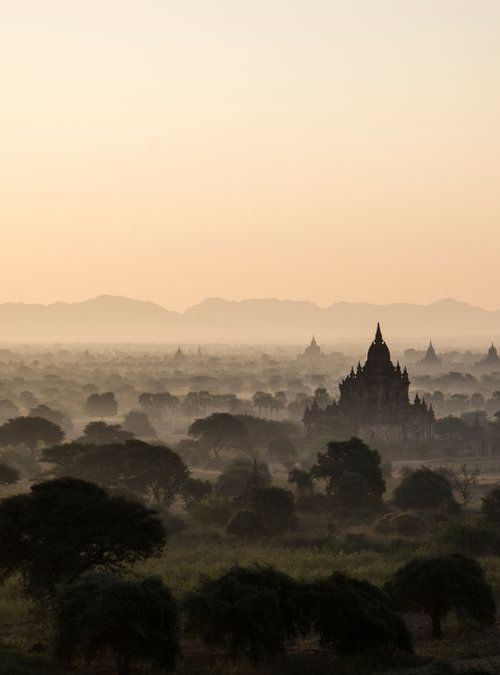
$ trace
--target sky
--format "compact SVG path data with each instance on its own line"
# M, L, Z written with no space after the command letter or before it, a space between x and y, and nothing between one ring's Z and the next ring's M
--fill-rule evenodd
M272 297L315 301L324 307L338 301L429 303L445 296L500 310L498 263L500 244L500 4L497 0L46 0L0 1L0 302L72 302L107 293L154 301L172 309L183 309L207 297L242 298Z

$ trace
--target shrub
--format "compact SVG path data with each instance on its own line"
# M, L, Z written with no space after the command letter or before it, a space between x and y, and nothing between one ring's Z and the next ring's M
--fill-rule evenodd
M446 477L425 467L423 467L408 475L395 490L393 494L393 501L400 509L439 509L445 507L445 504L454 502L452 488Z
M500 548L500 541L497 533L486 523L478 522L476 523L447 523L441 526L437 534L435 541L438 547L442 550L458 553L471 556L482 556L496 554Z

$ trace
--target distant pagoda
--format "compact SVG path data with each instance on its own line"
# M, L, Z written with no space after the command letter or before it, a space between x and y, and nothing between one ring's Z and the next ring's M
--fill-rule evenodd
M489 367L500 366L500 359L496 348L492 341L492 343L487 353L483 359L477 363L478 366Z
M323 432L348 429L350 433L354 433L366 440L377 439L392 441L425 440L432 438L434 415L432 406L428 407L425 401L416 395L412 404L409 398L409 388L410 382L407 369L402 370L398 361L395 367L392 362L389 349L382 336L380 325L378 323L375 338L370 346L364 366L359 363L356 370L352 368L350 374L339 383L340 398L322 410L315 401L305 412L303 421L309 433Z
M441 359L437 355L431 340L430 342L426 354L424 358L418 362L418 365L428 366L432 367L436 367L441 365Z
M310 361L316 361L321 358L323 354L321 349L317 343L314 334L310 343L303 352L302 357L303 358Z

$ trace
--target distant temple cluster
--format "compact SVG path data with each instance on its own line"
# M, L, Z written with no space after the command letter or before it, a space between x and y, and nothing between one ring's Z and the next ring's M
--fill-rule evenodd
M433 434L434 410L416 395L413 404L409 399L409 388L410 382L407 369L402 370L398 362L395 367L392 362L389 349L382 336L380 326L378 324L375 337L369 349L366 362L363 367L359 362L356 371L352 368L349 375L339 383L340 399L322 410L315 402L305 410L303 421L309 433L338 429L349 429L349 433L355 433L365 439L378 439L392 441L430 440Z

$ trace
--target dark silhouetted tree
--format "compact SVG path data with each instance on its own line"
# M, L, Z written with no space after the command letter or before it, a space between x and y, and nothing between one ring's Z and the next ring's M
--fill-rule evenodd
M30 410L29 415L31 417L39 417L48 420L62 428L66 433L71 432L73 425L70 418L65 413L55 410L44 404L40 404Z
M167 507L171 505L175 498L181 491L185 481L189 476L189 471L179 455L167 447L154 445L135 439L120 443L93 447L77 455L73 460L62 465L59 471L60 475L72 476L97 483L106 487L124 486Z
M442 622L453 609L460 615L466 615L484 625L494 624L496 611L494 597L491 589L485 580L482 568L475 560L458 555L450 555L442 557L413 560L398 569L386 585L386 589L401 611L417 612L429 615L432 622L432 634L434 638L442 638Z
M85 406L85 413L90 417L113 417L117 415L118 411L118 405L113 392L106 392L101 394L95 393L91 394L87 399Z
M353 494L355 490L351 479L351 486L347 490L345 474L354 474L360 477L364 482L365 489L364 498L357 506L370 507L378 505L385 490L385 482L382 475L380 454L376 450L372 449L361 440L357 438L352 438L348 441L333 441L327 444L327 452L318 454L317 462L311 470L312 477L318 479L325 479L327 483L327 493L333 497L334 502L338 492L340 497L345 497L347 492Z
M29 493L6 498L0 502L0 580L12 575L21 575L26 591L33 594L53 593L58 583L72 580L85 571L96 569L115 571L161 553L166 543L164 526L153 511L136 502L130 502L122 498L109 496L106 491L94 484L71 478L62 478L34 485Z
M35 449L42 446L57 445L64 439L64 432L60 427L46 419L27 416L12 419L0 426L0 445L7 446L13 446L24 445L32 449Z
M187 597L186 608L189 630L198 635L209 648L223 649L236 661L246 657L254 663L265 657L272 657L284 651L286 641L295 638L301 629L299 622L301 618L298 602L299 591L298 584L286 575L269 568L249 568L234 567L217 579L206 579Z
M189 435L199 440L211 450L212 450L217 461L220 461L222 451L227 448L237 447L241 447L245 441L246 433L246 429L243 423L236 417L227 413L214 413L208 417L195 420L190 426L188 431Z
M453 497L452 486L446 477L425 467L423 467L406 476L393 492L393 501L400 509L440 509L454 501Z
M85 426L82 437L77 440L81 443L87 443L97 445L103 445L115 443L123 443L128 440L134 438L134 434L131 431L123 429L119 424L108 424L103 421L92 421Z
M324 646L332 647L341 654L358 654L390 649L395 650L412 651L412 643L410 634L401 616L397 614L388 596L378 588L365 581L353 579L338 573L329 578L309 584L306 592L304 601L310 627L319 637Z
M116 658L116 675L130 675L132 663L147 663L167 674L174 670L180 653L179 636L179 613L177 605L170 591L158 577L150 577L140 581L119 578L103 573L86 573L69 585L63 586L57 597L56 612L56 652L58 659L64 663L70 662L75 656L82 656L89 664L108 652Z
M150 422L147 414L141 411L136 411L132 410L127 413L123 421L123 427L125 430L130 432L135 436L139 438L156 438L157 434Z

